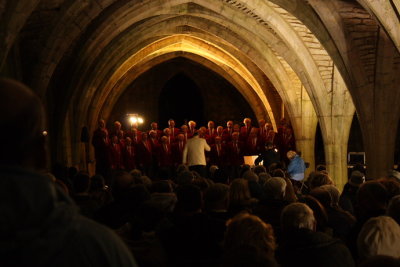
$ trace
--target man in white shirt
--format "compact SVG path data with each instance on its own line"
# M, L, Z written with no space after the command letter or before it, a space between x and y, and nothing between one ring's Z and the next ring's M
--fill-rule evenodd
M183 164L189 165L189 170L198 172L202 177L206 177L206 167L205 169L206 164L205 151L210 151L210 147L207 143L205 139L199 137L198 132L195 132L192 139L188 139L183 151Z

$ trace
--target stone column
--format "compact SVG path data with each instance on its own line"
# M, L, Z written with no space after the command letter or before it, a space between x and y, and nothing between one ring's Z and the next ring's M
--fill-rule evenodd
M317 116L314 109L313 105L308 95L304 92L302 95L300 103L301 108L297 109L300 113L292 117L291 120L296 140L296 147L298 151L300 151L303 159L310 164L309 168L306 170L305 177L307 177L309 173L315 169L315 157L314 153L315 141L315 137L318 120Z
M348 179L347 174L347 148L349 135L355 109L349 92L345 84L336 67L334 68L333 77L332 90L329 95L330 97L330 105L329 116L325 118L320 118L321 128L324 141L325 157L327 170L330 176L334 181L338 189L342 190Z
M360 123L363 134L364 146L366 151L367 171L367 179L376 179L386 175L388 169L393 168L394 160L394 153L397 130L400 114L400 107L399 103L400 97L400 55L395 47L384 31L380 28L376 56L375 75L373 84L362 87L358 90L361 101L360 106Z

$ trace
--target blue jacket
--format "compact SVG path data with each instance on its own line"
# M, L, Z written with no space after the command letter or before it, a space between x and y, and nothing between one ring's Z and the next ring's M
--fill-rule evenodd
M303 159L298 155L296 155L291 161L288 166L288 173L290 174L291 178L295 180L300 181L304 179L304 173L306 169L306 167Z

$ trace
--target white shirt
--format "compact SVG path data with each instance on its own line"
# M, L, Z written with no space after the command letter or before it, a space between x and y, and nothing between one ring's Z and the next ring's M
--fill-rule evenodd
M194 136L194 137L188 140L184 148L183 153L183 164L187 164L186 163L190 166L199 165L206 165L205 151L210 151L210 147L207 143L205 139L201 138L198 137L200 136Z

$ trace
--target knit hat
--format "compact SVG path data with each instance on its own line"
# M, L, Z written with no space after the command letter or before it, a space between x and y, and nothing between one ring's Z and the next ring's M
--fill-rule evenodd
M353 186L358 187L365 182L365 175L359 171L353 171L349 180L349 184Z
M377 255L384 255L391 256L396 258L400 257L400 227L395 220L390 217L386 216L378 216L370 219L365 223L360 232L357 240L358 250L360 258L366 258Z

